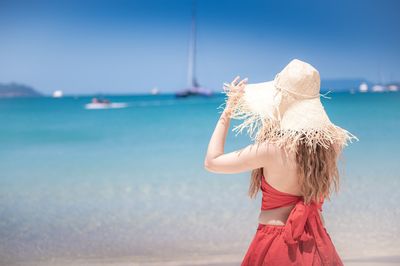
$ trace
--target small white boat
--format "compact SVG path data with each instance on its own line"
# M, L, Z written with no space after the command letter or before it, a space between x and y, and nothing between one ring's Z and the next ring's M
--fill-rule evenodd
M90 110L97 109L115 109L124 108L128 106L127 103L104 103L98 102L100 103L89 103L85 105L85 109L92 109Z
M378 92L376 93L383 92L385 91L385 87L383 85L377 84L372 87L372 92Z
M368 87L367 83L363 82L364 83L361 83L359 87L359 91L363 93L368 92Z
M156 95L160 94L160 92L158 88L157 87L153 87L155 88L151 89L150 93L152 94L150 95Z
M62 98L63 96L63 91L61 90L57 90L53 92L52 97L55 98Z

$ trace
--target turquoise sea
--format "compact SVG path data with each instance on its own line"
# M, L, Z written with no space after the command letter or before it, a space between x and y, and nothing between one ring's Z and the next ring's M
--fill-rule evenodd
M238 265L255 233L261 198L260 193L256 200L248 199L247 192L250 172L232 175L209 173L202 166L209 139L219 116L217 108L223 101L223 94L211 98L174 99L173 95L143 96L120 96L108 97L111 101L128 103L128 108L108 110L86 110L83 105L90 101L90 97L79 97L19 99L0 99L0 266L27 263L56 265L56 262L121 259L140 265L150 262L165 261L197 262L207 265L221 263ZM327 228L339 253L346 262L400 257L400 93L361 94L331 93L332 99L321 99L333 122L347 129L361 139L345 149L341 163L341 191L324 204L323 211ZM226 153L251 143L245 134L236 136L230 130L226 145ZM231 129L238 122L233 119Z

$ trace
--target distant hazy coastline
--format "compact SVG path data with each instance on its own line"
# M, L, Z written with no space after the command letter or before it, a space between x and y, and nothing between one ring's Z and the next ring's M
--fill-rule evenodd
M12 83L4 84L0 83L0 98L5 98L26 97L40 97L44 95L33 88L27 85L20 84L16 83Z

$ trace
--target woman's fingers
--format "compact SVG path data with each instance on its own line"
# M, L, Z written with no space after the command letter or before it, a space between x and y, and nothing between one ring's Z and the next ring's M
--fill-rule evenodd
M241 91L244 89L245 85L247 85L248 78L246 78L238 82L240 78L240 76L236 76L234 80L229 84L227 83L223 83L224 89L225 91L229 89L230 91L234 90Z
M240 87L244 87L245 84L247 84L248 78L244 78L246 79L241 80L237 86Z
M234 80L231 82L231 86L234 86L232 87L236 86L237 81L240 79L240 76L236 76Z
M249 78L246 78L242 80L238 83L238 82L240 78L240 76L237 76L231 83L231 87L240 87L247 83L248 79Z
M242 80L241 80L236 87L237 91L242 92L243 92L245 87L247 84L248 79L246 78Z

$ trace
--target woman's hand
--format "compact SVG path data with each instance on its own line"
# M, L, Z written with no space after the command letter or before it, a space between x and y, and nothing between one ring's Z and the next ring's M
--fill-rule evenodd
M230 114L233 108L237 103L237 102L244 92L244 89L247 84L248 79L246 78L240 81L240 76L237 76L230 84L224 83L224 91L227 93L228 97L224 112L228 114Z

